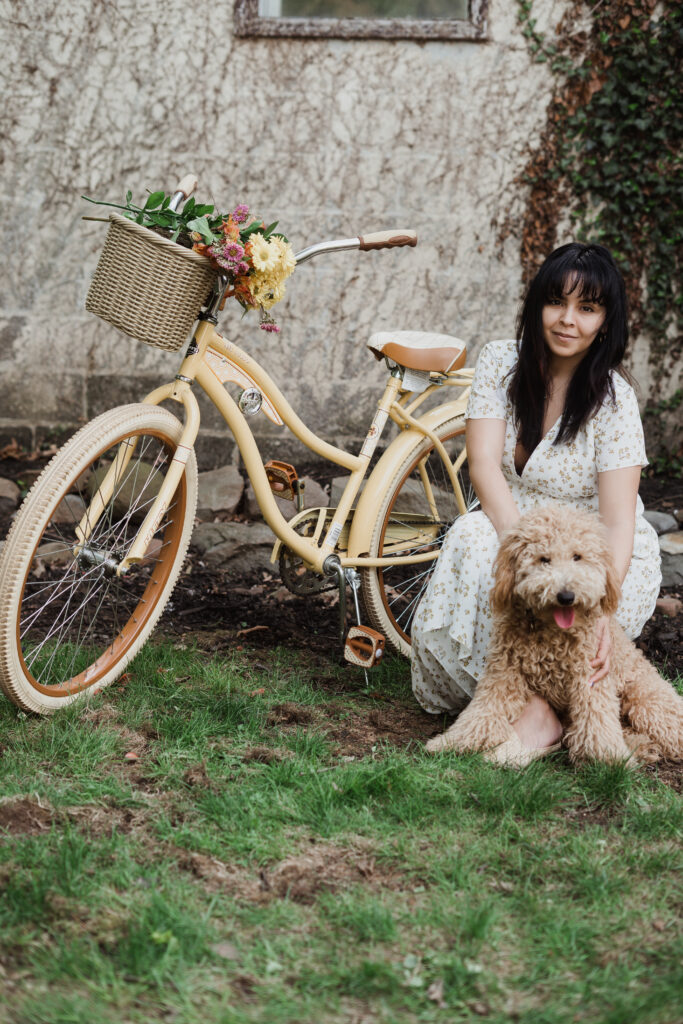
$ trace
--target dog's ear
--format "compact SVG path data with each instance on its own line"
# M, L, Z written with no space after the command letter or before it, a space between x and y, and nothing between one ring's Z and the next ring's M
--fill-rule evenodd
M499 613L509 606L514 590L516 574L517 554L520 544L520 539L514 530L506 534L500 546L494 565L494 585L490 596L492 612Z
M606 548L606 578L605 593L601 601L601 609L604 615L612 615L616 612L621 595L621 588L611 552Z

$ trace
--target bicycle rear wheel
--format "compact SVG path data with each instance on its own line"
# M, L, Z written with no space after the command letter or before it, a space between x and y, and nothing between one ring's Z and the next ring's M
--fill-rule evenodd
M453 485L442 458L431 440L426 438L406 458L396 471L381 501L370 541L369 557L418 554L434 552L434 560L374 569L361 569L362 595L370 624L384 634L391 648L409 657L411 626L419 601L426 589L445 535L461 512ZM457 416L435 430L456 470L466 513L479 505L469 479L465 450L465 421Z
M180 572L192 532L197 496L197 467L193 450L169 508L147 545L144 559L120 577L114 569L126 554L170 466L183 426L170 412L151 405L129 405L109 411L82 428L49 463L27 497L8 536L0 561L0 687L20 708L45 714L114 681L147 639L162 612ZM112 492L96 522L92 521L98 497L103 497L103 480L113 465ZM80 543L76 532L80 522L87 522L87 543ZM119 468L118 453L133 450L129 460Z

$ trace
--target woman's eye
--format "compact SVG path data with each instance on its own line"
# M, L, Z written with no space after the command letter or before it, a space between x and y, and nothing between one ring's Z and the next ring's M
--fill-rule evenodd
M541 564L548 564L552 563L550 558L545 556L541 556L539 560Z
M582 556L580 554L576 553L573 556L573 560L576 561L577 561L581 560Z

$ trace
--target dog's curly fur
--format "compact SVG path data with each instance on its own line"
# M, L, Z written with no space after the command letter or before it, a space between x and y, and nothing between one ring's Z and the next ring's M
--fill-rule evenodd
M553 706L565 725L564 741L573 762L591 758L608 761L630 758L634 751L647 760L683 757L683 701L627 637L614 617L621 593L605 531L596 515L560 506L536 509L522 516L517 525L504 535L494 567L495 583L491 596L494 626L485 674L476 689L474 698L447 732L429 742L428 749L488 750L509 739L511 726L534 693ZM591 687L588 682L595 670L590 667L598 646L596 626L601 615L609 616L612 643L609 674ZM567 627L568 615L558 624L558 609L572 607L573 623Z

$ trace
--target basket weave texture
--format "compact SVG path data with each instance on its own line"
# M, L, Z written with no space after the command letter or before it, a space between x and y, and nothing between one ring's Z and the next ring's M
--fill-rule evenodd
M87 309L130 336L164 350L175 351L181 348L210 292L218 272L206 258L155 233L114 212L109 214L110 223L104 246L85 303Z

